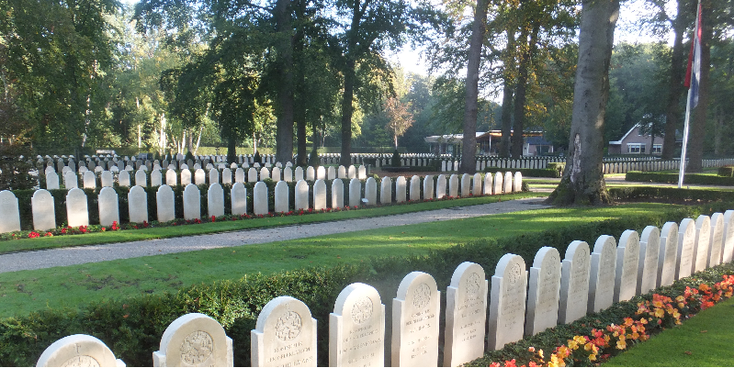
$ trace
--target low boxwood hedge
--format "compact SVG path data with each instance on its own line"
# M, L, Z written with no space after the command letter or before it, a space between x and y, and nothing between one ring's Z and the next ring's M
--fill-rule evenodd
M664 201L677 203L696 202L729 201L734 200L734 191L730 191L703 189L692 189L665 187L614 187L608 189L608 193L613 200L618 201Z
M194 312L204 313L219 321L233 340L236 366L250 366L250 331L254 328L258 313L267 302L276 296L289 295L304 301L318 321L318 353L320 366L328 366L328 318L339 292L350 283L359 281L373 285L380 293L386 308L386 325L390 326L391 307L390 298L394 297L400 280L409 272L419 270L434 276L440 288L448 286L454 270L462 261L473 261L483 266L489 278L493 274L499 257L509 252L521 255L529 268L538 249L544 246L555 246L563 255L570 241L583 240L592 245L598 236L605 234L617 237L626 229L642 230L647 224L660 226L667 221L679 221L683 218L729 209L733 203L718 202L702 206L683 207L661 213L630 216L623 219L592 222L582 226L566 227L532 234L496 239L489 238L416 257L375 258L363 264L298 270L270 276L248 275L238 280L226 280L210 284L193 285L176 293L93 302L76 310L46 310L0 320L0 366L33 366L43 350L56 340L68 335L79 333L90 334L102 340L129 366L150 366L152 352L158 349L161 336L167 325L183 314ZM443 299L441 310L445 310L445 299ZM386 341L390 339L388 327Z
M679 174L675 173L647 172L630 171L626 173L626 181L641 182L646 182L667 183L674 184L678 183ZM684 185L690 185L694 184L705 185L734 186L734 177L719 176L706 174L689 173L684 175Z
M725 167L720 167L717 172L717 175L727 177L733 177L734 175L734 167L730 166L723 166Z

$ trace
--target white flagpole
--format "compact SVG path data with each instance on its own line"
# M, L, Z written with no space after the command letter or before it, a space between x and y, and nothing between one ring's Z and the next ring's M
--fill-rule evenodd
M683 181L684 179L686 162L687 146L689 132L690 110L692 89L689 88L686 106L686 112L685 116L683 136L681 156L680 163L678 183L678 189L682 188Z

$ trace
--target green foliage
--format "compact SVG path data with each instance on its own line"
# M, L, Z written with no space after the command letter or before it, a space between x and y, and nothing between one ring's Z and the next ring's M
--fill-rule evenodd
M723 166L725 167L720 167L717 172L717 175L725 177L730 177L734 176L734 167L730 166Z
M394 167L398 167L402 166L400 154L398 150L396 149L393 153L391 159L391 166Z
M546 169L512 169L513 172L519 172L525 177L542 177L557 178L561 177L562 172L560 172L557 170L550 167ZM487 167L484 172L490 172L494 173L500 171L507 170L502 168L494 167Z
M566 163L564 162L551 162L547 164L547 169L552 169L558 172L559 177L561 177L565 168Z
M676 173L640 172L632 171L626 174L625 180L629 181L642 182L672 183L670 184L678 183L678 179L679 175ZM686 173L684 179L684 185L700 184L703 185L713 185L734 186L734 178L732 177L719 176L703 174L690 173Z
M28 189L32 188L37 184L35 179L30 175L30 171L34 168L33 163L30 158L31 150L26 147L19 145L0 145L0 190L9 190Z
M675 203L689 203L704 202L727 201L732 199L733 191L726 191L711 189L692 189L664 187L613 187L607 189L611 198L616 201L661 201Z

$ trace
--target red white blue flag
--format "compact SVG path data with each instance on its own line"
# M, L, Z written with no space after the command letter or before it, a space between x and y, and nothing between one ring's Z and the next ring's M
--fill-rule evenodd
M686 88L690 88L691 104L691 108L695 108L697 106L699 98L699 93L701 66L701 46L702 30L701 7L700 2L697 9L696 26L694 37L691 44L691 51L689 55L685 81L684 84Z

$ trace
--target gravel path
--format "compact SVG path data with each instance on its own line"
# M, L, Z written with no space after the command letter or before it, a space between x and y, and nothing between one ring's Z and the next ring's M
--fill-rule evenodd
M23 252L0 255L0 273L47 268L113 260L192 251L281 241L372 229L475 217L549 207L543 204L541 198L528 198L488 204L444 209L380 217L348 220L265 229L246 230L215 234L130 242Z

